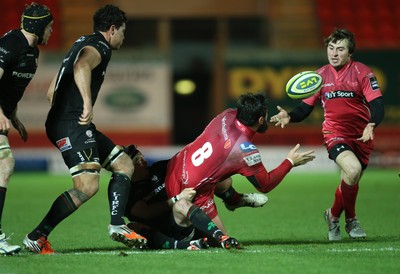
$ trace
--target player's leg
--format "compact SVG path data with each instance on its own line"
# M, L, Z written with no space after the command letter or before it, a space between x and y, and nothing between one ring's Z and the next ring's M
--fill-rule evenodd
M342 181L341 186L341 190L346 220L346 231L351 238L366 238L366 233L361 227L356 215L356 204L359 188L359 183L365 169L368 164L370 154L372 150L372 142L363 143L357 142L352 151L346 151L338 155L336 159L337 164L341 167L341 175Z
M229 178L221 182L218 182L215 189L215 195L223 200L225 205L228 210L233 211L238 208L243 207L261 207L266 204L268 200L267 196L262 194L256 193L242 193L244 194L239 193L233 188L232 183L232 178Z
M2 230L2 217L5 200L6 196L7 188L9 181L14 169L14 160L12 152L9 144L7 135L0 133L0 255L7 255L17 253L20 251L21 247L17 245L10 245L7 241L8 239L5 234Z
M362 175L363 166L354 152L354 147L344 143L338 143L331 147L329 151L329 155L341 169L341 182L335 192L335 199L332 207L325 212L325 219L330 227L330 231L328 235L330 240L340 240L341 236L335 237L334 233L336 232L336 236L341 234L337 233L339 229L339 218L342 212L345 211L346 223L346 230L352 238L361 238L367 236L361 228L356 218L356 214L355 209L357 196L359 188L359 182Z
M73 188L60 194L55 200L46 215L35 229L28 234L23 241L26 248L33 252L41 254L50 254L54 252L50 244L47 239L49 235L59 223L76 211L79 207L97 193L99 185L99 175L101 168L95 140L88 136L87 132L94 132L95 128L91 125L83 127L70 121L66 121L58 124L53 124L51 128L46 128L50 140L58 147L71 174L73 182ZM59 137L61 136L70 136L68 137Z
M210 218L206 213L197 206L183 198L175 203L172 209L175 220L176 223L181 226L188 226L192 224L197 229L215 240L221 244L221 246L227 249L232 248L240 248L240 246L237 242L237 240L226 235L223 232Z
M104 168L112 172L112 174L108 188L108 194L110 214L111 218L109 228L108 228L110 237L114 240L122 243L129 247L136 247L141 248L145 246L148 240L127 227L125 223L124 217L128 200L130 194L131 178L134 171L134 166L131 158L124 152L123 148L114 144L110 139L100 132L97 131L96 135L96 139L99 145L99 150L100 160Z

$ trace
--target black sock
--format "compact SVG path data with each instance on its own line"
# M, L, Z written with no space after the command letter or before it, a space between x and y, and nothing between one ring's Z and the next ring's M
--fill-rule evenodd
M188 248L190 244L190 240L177 240L162 233L161 232L152 230L151 232L146 235L146 237L148 240L148 244L150 248L155 249L186 249Z
M0 234L2 234L2 216L4 204L5 203L5 199L7 188L3 187L0 187Z
M241 199L241 197L239 193L231 186L228 190L222 193L215 193L216 196L220 198L227 204L232 205L236 205L240 203Z
M111 220L110 225L121 225L125 224L124 217L125 210L129 195L130 189L130 179L127 175L118 173L113 173L111 179L109 183L108 192L109 204L110 208Z
M215 223L213 223L209 216L204 213L200 208L195 205L192 205L189 210L187 216L189 220L190 220L194 227L212 237L219 242L222 236L224 236L223 232L217 227Z
M62 221L74 212L77 208L72 199L69 193L66 191L59 196L54 202L52 206L47 214L42 221L32 232L27 235L32 240L37 240L41 236L47 237L54 228Z

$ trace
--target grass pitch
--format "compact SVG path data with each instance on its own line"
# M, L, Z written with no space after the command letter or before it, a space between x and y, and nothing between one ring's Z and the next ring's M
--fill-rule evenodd
M365 240L358 241L350 240L344 230L344 223L341 219L343 240L337 243L330 242L326 239L327 227L322 216L323 211L331 206L335 189L339 182L339 175L326 173L299 173L293 172L286 177L281 185L268 194L269 202L262 208L241 208L233 212L227 211L221 203L217 201L219 212L229 232L241 242L243 250L228 251L220 249L210 249L203 251L143 251L127 250L124 246L109 239L107 232L109 220L107 193L107 185L110 174L106 172L102 173L100 192L55 229L49 238L57 254L51 255L36 255L23 250L16 256L0 257L0 273L221 273L361 273L400 273L400 179L396 170L375 170L369 169L365 173L360 185L357 209L359 219L368 236ZM10 244L22 244L23 237L38 224L58 195L72 186L70 176L36 173L18 173L13 175L8 189L3 218L3 229L7 234L14 233ZM233 179L235 187L242 192L254 192L254 188L243 177L237 176Z

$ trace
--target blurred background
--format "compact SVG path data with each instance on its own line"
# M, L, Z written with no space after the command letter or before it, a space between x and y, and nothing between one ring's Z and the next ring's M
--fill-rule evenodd
M19 105L19 117L28 129L29 141L23 144L15 130L10 135L10 142L15 151L17 170L51 170L63 165L60 156L47 139L44 129L44 123L49 107L46 97L47 87L58 69L66 52L78 37L92 33L92 16L97 9L109 3L119 6L129 17L124 45L113 54L101 92L95 107L94 122L97 128L122 145L134 143L143 148L147 154L162 158L169 157L183 145L192 141L212 118L227 107L232 107L240 94L262 90L266 92L270 100L270 115L275 114L277 105L290 109L300 102L288 98L284 91L286 81L293 75L303 70L313 70L327 63L325 48L322 41L337 27L350 29L356 36L356 51L353 58L373 68L384 94L386 115L384 121L376 131L376 148L371 161L371 166L400 168L400 20L400 6L396 0L352 0L171 0L37 0L50 8L54 16L53 32L48 45L40 47L41 53L38 70ZM316 108L309 119L299 125L293 124L284 130L271 126L267 134L256 136L255 144L262 148L285 148L283 157L287 154L286 147L300 143L305 146L315 146L322 155L320 163L330 162L322 145L321 124L323 117L321 107ZM0 34L19 27L21 14L27 1L15 0L1 0Z

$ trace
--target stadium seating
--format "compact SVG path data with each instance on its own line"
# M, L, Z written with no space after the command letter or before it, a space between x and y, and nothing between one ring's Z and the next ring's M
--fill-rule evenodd
M316 4L317 8L317 16L320 22L320 32L325 38L336 27L343 28L347 28L356 34L357 46L360 49L398 49L400 46L400 24L398 18L400 18L400 7L396 0L383 0L379 1L365 0L355 0L351 1L343 0L317 0Z

